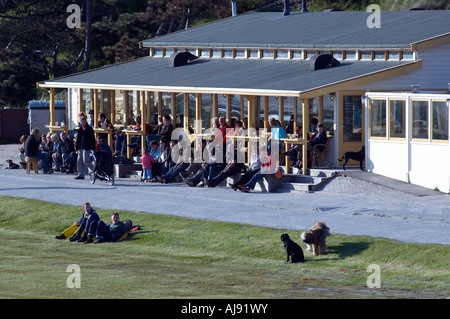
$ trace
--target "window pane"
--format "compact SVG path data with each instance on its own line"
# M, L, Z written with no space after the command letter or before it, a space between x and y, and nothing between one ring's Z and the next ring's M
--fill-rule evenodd
M346 59L348 60L352 60L356 59L356 51L346 51Z
M371 100L371 137L386 137L386 100Z
M404 100L390 100L390 138L405 138L405 105L406 105Z
M223 56L226 58L232 58L233 56L233 50L231 49L225 49L223 52Z
M292 51L293 57L293 58L298 59L302 58L302 51L299 51L295 50L297 51Z
M263 50L263 58L272 58L273 60L274 56L274 51L272 50Z
M433 101L433 123L432 138L436 140L448 140L449 136L448 135L449 122L448 124L448 109L446 105L446 102L442 101Z
M290 53L286 50L278 50L277 53L277 58L283 59L287 59L289 57L288 53Z
M258 50L249 50L249 57L252 58L257 58L259 57Z
M384 51L375 51L374 56L375 60L385 60L385 58L386 56Z
M343 130L343 142L362 142L362 133L363 129L362 124L362 112L361 95L352 95L350 96L344 95L343 99L344 99L343 121L344 125Z
M413 132L412 137L419 139L428 139L428 101L413 101L412 112L413 128Z
M163 55L163 50L160 48L155 48L154 51L154 56L157 57L162 57Z
M364 60L371 60L372 58L372 56L371 51L361 51L361 59Z
M235 53L235 57L238 58L244 58L246 57L245 50L236 50Z

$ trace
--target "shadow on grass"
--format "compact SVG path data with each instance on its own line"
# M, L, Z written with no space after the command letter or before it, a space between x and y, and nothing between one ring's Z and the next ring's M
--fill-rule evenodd
M159 230L151 230L145 231L140 230L136 231L130 232L130 236L127 240L127 241L138 240L140 239L140 235L139 237L138 235L150 233L157 232L161 231Z
M307 260L310 262L319 261L333 261L345 259L345 258L357 255L364 251L364 250L368 249L371 243L365 242L345 242L337 245L329 246L328 247L325 255L321 255L321 258L317 258L315 259L313 255L308 252L305 257L309 255L313 256ZM339 255L336 257L331 255Z
M338 259L344 259L348 257L354 256L359 254L365 250L368 249L371 244L372 243L366 242L343 242L338 245L330 246L328 247L327 252L329 254L336 254L338 255Z

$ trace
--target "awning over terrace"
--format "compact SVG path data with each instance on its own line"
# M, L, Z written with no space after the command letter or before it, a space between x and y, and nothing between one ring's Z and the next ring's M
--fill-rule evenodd
M411 71L421 67L421 61L366 61L344 62L334 67L313 71L309 70L309 61L279 60L270 60L208 59L200 58L183 66L172 68L168 66L169 58L153 58L148 57L122 63L38 83L40 88L67 88L141 90L167 92L256 95L265 96L295 96L301 98L309 98L319 95L344 89Z

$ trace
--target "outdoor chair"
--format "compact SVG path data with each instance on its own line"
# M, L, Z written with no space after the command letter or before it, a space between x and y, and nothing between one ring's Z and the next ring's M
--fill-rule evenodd
M324 154L328 142L328 140L326 144L318 144L314 146L312 154L312 159L315 164L316 167L319 167L319 162L321 162L322 166L329 167L329 165L325 159Z
M26 173L29 174L32 168L36 174L38 174L39 160L39 159L27 156L26 158L25 156L26 166Z

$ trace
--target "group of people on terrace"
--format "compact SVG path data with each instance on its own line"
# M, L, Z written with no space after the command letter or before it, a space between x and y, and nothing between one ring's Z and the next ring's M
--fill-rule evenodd
M43 174L50 174L56 171L67 173L76 173L75 179L83 179L95 169L91 151L101 150L112 156L124 156L128 147L132 147L139 156L139 160L142 165L141 182L158 182L166 184L182 179L185 184L191 186L215 187L223 182L227 177L236 176L236 182L231 185L231 189L246 191L254 188L258 180L270 174L276 173L281 159L286 155L292 161L292 165L300 166L302 162L302 145L296 144L288 151L284 152L283 139L293 132L292 120L283 128L278 120L272 117L269 121L271 133L267 135L262 134L257 142L233 137L246 136L245 125L242 121L235 119L229 125L224 117L215 117L210 132L195 137L192 144L184 130L178 131L173 126L171 117L167 114L159 118L159 124L151 132L147 126L145 137L147 146L141 149L141 135L132 136L131 144L127 144L124 136L117 131L115 137L114 154L103 135L99 133L96 139L92 123L83 112L79 116L79 126L71 141L65 132L42 135L37 127L33 129L30 136L21 138L23 145L20 151L25 156L38 158L42 163ZM316 124L317 132L308 138L307 148L310 153L315 144L326 144L327 136L322 124ZM98 126L115 128L102 112L98 119ZM303 134L301 126L296 126L296 133L299 138ZM140 118L138 114L135 129L140 130ZM248 157L244 154L249 151Z

